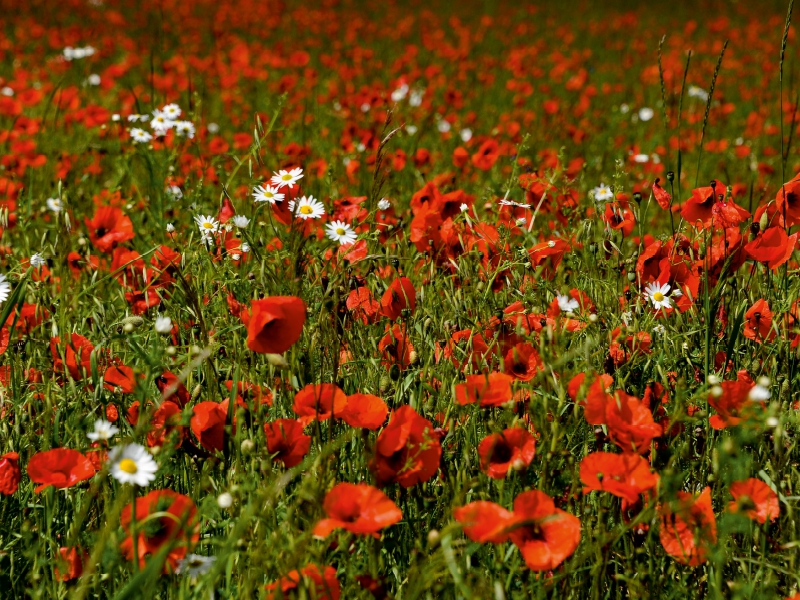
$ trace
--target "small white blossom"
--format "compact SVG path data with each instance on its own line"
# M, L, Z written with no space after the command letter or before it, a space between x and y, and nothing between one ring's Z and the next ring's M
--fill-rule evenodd
M325 213L325 209L323 204L311 196L303 196L296 203L294 200L290 201L288 206L289 210L299 218L305 220L310 218L317 219L322 217Z
M158 316L155 321L154 328L156 332L163 335L168 334L172 331L172 322L169 316Z
M123 446L116 446L109 451L110 471L112 476L121 483L128 483L143 487L155 480L155 475L158 469L157 464L144 446L133 443Z
M350 225L342 221L334 221L326 225L326 234L328 238L342 245L350 244L355 242L357 238L357 235Z
M580 305L577 300L568 296L560 294L556 296L558 304L560 310L567 313L572 313L578 309Z
M233 223L236 227L241 229L247 227L250 222L250 219L244 215L237 215L232 218Z
M154 137L149 133L140 128L132 128L130 131L131 138L133 139L134 143L146 143L151 141Z
M390 201L385 198L383 198L378 202L378 206L377 204L379 210L384 211L388 210L391 206L391 205Z
M100 441L108 441L119 432L119 429L110 422L103 419L95 420L94 427L94 431L87 433L87 438L93 442Z
M470 141L472 139L473 135L473 134L472 130L468 128L465 128L460 131L460 136L461 140L465 143Z
M283 201L285 197L285 194L280 192L278 187L273 187L269 185L256 186L253 191L253 197L256 202L268 202L272 204Z
M670 284L664 284L662 285L657 282L653 282L648 285L644 292L646 299L650 301L656 310L671 308L671 301L668 295L670 288Z
M298 167L289 171L285 170L279 170L278 172L274 173L271 179L271 184L278 187L278 189L285 187L292 189L303 176L303 170Z
M4 275L0 274L0 304L4 303L10 295L11 291L11 285Z
M591 192L596 202L602 202L609 201L614 199L614 194L610 187L606 185L602 183L600 185L594 188Z
M652 119L654 115L653 109L646 107L644 107L639 110L638 115L640 120L646 122Z
M47 265L46 261L40 253L34 253L30 259L30 265L35 268L37 268Z

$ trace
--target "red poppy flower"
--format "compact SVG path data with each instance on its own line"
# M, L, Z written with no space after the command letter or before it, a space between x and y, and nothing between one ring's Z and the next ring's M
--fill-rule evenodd
M767 301L759 298L745 314L745 326L743 334L746 338L753 340L760 344L771 341L776 336L776 332L772 328L772 318L773 314Z
M172 572L194 544L199 540L199 527L196 508L190 497L165 489L152 491L142 497L134 499L134 504L126 506L121 513L120 524L128 535L119 546L127 560L134 560L134 544L131 534L132 510L135 505L135 514L137 541L136 547L140 568L144 568L147 558L157 554L165 546L170 546L163 569L164 573ZM155 513L166 513L162 516L152 517Z
M481 470L490 477L496 479L505 478L510 468L519 469L529 466L534 457L535 451L535 438L530 432L519 427L506 428L502 433L494 433L485 437L478 446L478 453L480 458Z
M352 312L354 318L361 321L365 325L371 322L382 306L374 299L369 288L365 286L361 286L351 291L348 296L346 303L346 308Z
M469 375L465 383L455 385L455 392L456 400L460 405L464 405L479 402L482 408L500 406L512 399L511 385L513 378L503 373L492 373L487 375L483 374Z
M59 552L60 558L57 562L55 569L56 578L60 581L70 581L78 578L82 575L84 566L89 561L89 555L84 549L75 547L60 547ZM59 568L60 564L63 570Z
M643 453L648 450L653 439L663 433L661 426L654 421L652 413L639 399L628 395L620 391L616 392L617 399L610 402L606 405L606 413L605 422L608 428L610 439L625 452Z
M227 419L228 399L221 403L207 401L199 403L193 407L193 413L190 422L190 428L204 448L209 451L220 451L224 450L225 428Z
M416 292L414 286L408 278L404 277L400 277L391 283L381 298L381 310L382 314L391 320L395 320L400 317L402 311L407 308L413 313L416 306Z
M19 455L15 452L11 452L0 456L0 493L7 495L11 495L17 491L21 476L19 464Z
M384 424L388 412L388 408L385 402L380 398L374 395L357 393L347 397L347 402L342 412L337 416L350 426L355 427L376 430Z
M709 394L708 401L709 405L719 413L710 417L709 422L712 427L718 430L737 425L747 413L748 409L753 409L758 405L749 399L750 392L753 387L753 383L747 379L742 379L735 381L725 381L720 384L722 392L718 395L714 390Z
M28 475L33 482L40 484L34 491L39 492L50 485L60 488L67 488L92 477L95 473L95 469L91 461L77 450L63 448L59 448L43 452L40 452L31 457L28 463Z
M294 396L293 410L298 416L298 420L305 425L315 420L323 421L329 419L333 416L340 417L347 404L347 397L339 387L331 383L308 384Z
M402 519L402 513L395 503L380 490L368 484L361 484L339 483L326 495L323 506L328 518L323 519L316 524L313 531L315 537L326 538L333 530L341 528L356 534L370 534L378 537L377 532L398 522Z
M565 253L569 250L570 246L566 241L558 239L554 239L537 244L531 248L528 254L531 263L534 268L540 266L544 267L542 274L546 279L552 279L555 275L557 269Z
M190 393L176 375L166 370L163 374L156 378L155 382L157 387L162 394L162 401L170 400L175 403L181 408L185 407L190 402Z
M282 600L288 597L287 592L299 588L302 581L304 588L311 591L313 600L339 600L341 594L340 585L336 576L336 570L332 567L328 566L321 570L316 564L310 564L299 570L294 570L277 582L268 585L266 589L270 592L267 596L268 600ZM281 592L275 593L279 588Z
M616 454L604 452L595 452L588 455L580 462L580 477L584 487L584 493L591 491L605 491L624 499L630 504L634 504L639 499L639 495L654 488L658 481L658 475L651 471L649 462L637 454Z
M777 212L786 227L790 227L800 223L800 173L791 180L781 186L776 195L776 202Z
M405 324L395 324L388 328L386 333L379 342L378 346L378 350L382 355L385 366L390 367L397 364L401 370L405 370L412 362L412 358L411 353L415 350L406 333L406 329Z
M132 368L122 365L120 366L113 366L107 369L103 375L104 387L111 391L119 391L124 394L130 394L135 391L136 383L136 379Z
M725 196L726 192L726 185L716 179L713 186L706 186L692 190L692 197L683 204L680 215L689 223L701 228L709 227L713 221L715 228L736 226L750 216L749 212L735 204L732 200L726 202L718 200L720 195Z
M514 514L495 503L486 501L477 501L455 509L454 518L463 525L464 532L471 540L482 543L502 543L508 540L508 530L514 523Z
M513 513L517 524L510 532L510 539L519 549L528 567L535 571L546 571L554 569L574 552L580 541L580 521L577 517L555 507L553 500L542 491L528 491L520 494L515 498Z
M303 424L299 421L292 419L279 419L269 423L265 423L264 428L267 441L267 449L270 454L276 454L275 459L281 461L287 469L298 465L308 453L311 443L311 437L303 433Z
M488 346L484 338L480 333L476 333L471 330L461 330L453 333L442 352L443 357L450 360L458 369L463 370L471 363L475 368L479 366L482 359L488 352Z
M729 512L743 512L748 518L762 524L768 520L772 521L779 517L780 511L777 494L763 481L754 478L750 478L744 481L738 481L731 484L730 491L735 500L729 504Z
M471 160L473 165L478 169L486 171L490 169L495 163L499 156L499 146L497 141L490 138L483 142L476 153L472 155Z
M609 347L609 354L616 366L620 366L626 363L638 352L645 354L651 354L651 336L646 332L640 331L633 335L622 335L621 328L616 327L611 334L612 342Z
M530 381L540 371L545 367L539 354L531 344L527 343L520 343L509 349L505 356L504 363L504 372L521 381Z
M288 296L275 296L253 301L250 307L250 316L247 328L248 333L247 344L249 349L258 353L281 354L293 346L301 336L306 316L306 306L300 298Z
M788 236L784 228L780 226L776 226L768 228L764 231L759 233L756 238L744 247L746 254L751 258L756 261L764 263L771 269L776 269L788 261L795 249L798 237L798 233Z
M655 182L653 183L652 190L654 197L661 208L665 210L669 210L672 202L672 196L662 188L659 183L660 179L656 178Z
M375 455L372 466L381 484L396 482L406 488L430 479L438 470L442 451L438 436L431 422L420 415L410 406L402 406L392 412L389 423L378 436Z
M705 562L710 545L716 542L717 526L711 503L710 487L706 487L697 498L686 492L678 492L676 501L671 504L662 505L660 511L661 519L660 540L666 552L680 562L692 566L696 566Z
M147 435L147 443L149 447L164 446L167 441L171 441L173 447L177 447L181 445L183 441L185 433L185 429L181 424L181 417L182 413L180 408L175 402L169 401L163 401L153 415L151 422L151 429Z
M85 219L86 226L89 230L90 241L98 251L108 253L112 251L117 244L133 239L134 235L133 225L129 217L123 214L120 208L109 206L104 206L97 209L94 216L91 220Z
M56 337L51 338L50 343L51 352L54 363L54 369L56 372L63 373L65 364L72 378L78 381L82 380L88 373L91 367L91 354L94 348L89 340L78 334L72 333L70 342L67 346L65 352L65 360L62 360L59 350L59 346L61 342L60 338Z

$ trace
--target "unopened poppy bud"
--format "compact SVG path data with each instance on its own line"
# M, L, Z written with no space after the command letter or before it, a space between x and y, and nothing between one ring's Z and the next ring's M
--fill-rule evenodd
M511 468L516 471L518 471L523 470L526 466L525 462L520 458L518 457L513 460L511 464Z
M668 181L672 182L675 178L675 174L673 171L669 171L666 175Z
M438 544L440 540L440 535L439 531L435 529L431 529L428 533L427 538L429 546L434 546Z
M218 496L217 501L218 506L223 509L226 509L231 507L233 503L233 498L231 494L226 491Z
M379 387L381 392L384 392L390 388L391 382L390 378L385 375L380 379L379 383Z
M244 439L241 444L241 450L243 454L249 454L254 449L255 445L253 441L249 439Z
M134 330L134 326L132 324L128 323L126 323L123 328L123 330L125 333L129 333L133 331Z
M193 400L199 397L202 391L202 386L198 383L194 388L191 396Z
M769 219L768 212L765 210L762 214L759 223L759 227L761 231L765 231L767 228L769 223Z
M627 275L628 280L631 282L632 282L636 280L636 273L632 272L629 272Z
M596 323L599 319L597 315L593 313L589 315L588 320L592 323Z
M642 199L642 195L640 192L637 192L633 193L633 199L638 205L641 201Z
M418 356L417 351L413 350L409 352L409 364L414 365L418 362Z
M122 323L127 326L131 324L132 328L137 328L144 323L144 318L137 316L131 316L123 319Z
M177 350L175 346L168 346L165 351L168 356L175 356L177 352Z
M722 387L718 385L716 385L711 388L710 392L713 397L718 398L722 396L724 392Z

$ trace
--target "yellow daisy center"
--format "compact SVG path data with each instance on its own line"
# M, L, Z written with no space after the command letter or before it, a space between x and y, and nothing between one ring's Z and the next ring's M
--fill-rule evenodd
M313 211L310 205L304 205L299 208L300 212L306 215L312 214Z
M213 224L209 222L205 222L202 226L207 229L213 229Z
M340 227L336 229L336 234L342 236L340 235L344 235L346 233L344 229Z
M659 291L653 294L653 299L657 302L662 302L664 298L664 294Z
M135 461L131 459L127 458L122 460L121 460L119 464L119 468L123 471L129 474L136 474L138 471L138 467Z
M284 181L288 181L292 179L292 177L289 173L282 175L281 178Z

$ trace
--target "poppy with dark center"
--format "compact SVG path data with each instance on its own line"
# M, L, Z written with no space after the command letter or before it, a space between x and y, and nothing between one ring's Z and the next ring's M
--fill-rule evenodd
M384 364L389 368L393 365L397 365L401 370L405 370L412 363L412 352L414 352L414 348L406 332L406 328L405 324L395 324L391 326L380 340L378 346L378 350L382 355Z
M323 506L328 517L319 521L312 530L315 537L326 538L333 530L341 528L356 534L378 536L377 532L398 522L402 519L402 513L395 503L380 490L367 484L361 484L339 483L326 495Z
M775 338L776 334L772 327L772 318L773 314L767 301L763 299L759 299L748 310L745 314L745 324L743 336L760 344L771 341Z
M327 420L334 416L339 417L347 405L347 397L339 387L331 383L324 383L320 384L308 384L294 396L293 410L298 416L298 420L305 425L316 420L323 421Z
M11 495L16 492L21 478L21 474L19 464L19 455L15 452L10 452L0 456L0 493L4 495Z
M414 287L410 280L406 277L400 277L391 283L381 299L381 313L393 321L399 318L403 310L407 309L413 312L416 306L416 292Z
M177 566L179 561L184 558L193 545L199 540L199 523L197 519L197 510L192 500L186 496L167 489L152 491L140 498L135 498L133 505L127 505L121 513L120 524L128 536L120 543L120 549L128 560L138 559L140 568L144 568L148 559L157 554L164 546L169 548L163 568L164 573L173 572ZM131 535L133 518L133 506L135 506L136 537L136 551L139 556L134 556L134 541ZM154 517L155 513L165 513L161 516Z
M511 385L513 378L503 373L468 375L466 383L455 384L455 396L458 404L465 405L479 402L482 408L497 407L502 405L512 399Z
M530 343L520 343L509 349L505 356L504 365L504 371L519 381L530 381L540 371L544 368L543 362L535 348Z
M219 403L207 401L198 403L193 407L190 427L200 443L207 450L213 452L220 452L224 449L225 431L229 399Z
M92 219L85 219L86 226L89 230L89 237L91 242L98 251L108 253L112 251L116 245L134 238L133 225L130 218L122 213L120 208L109 206L105 206L97 209Z
M788 261L797 245L798 233L788 235L783 227L775 226L758 233L755 239L744 247L747 256L756 261L766 264L769 268L774 270Z
M322 568L314 564L309 564L299 570L293 570L278 581L266 586L268 600L284 600L295 597L289 593L302 587L306 590L311 592L311 597L315 600L339 600L341 593L340 585L336 576L336 569L330 566ZM301 597L309 597L305 594Z
M397 481L402 487L407 488L429 480L438 471L442 450L438 436L431 422L420 415L410 406L402 406L392 412L388 425L379 434L376 444L376 452L371 465L381 485Z
M729 512L736 513L742 513L752 520L762 524L768 520L773 521L779 518L780 510L777 493L768 485L759 479L751 478L744 481L737 481L731 484L730 491L734 499L729 505Z
M166 442L170 442L171 447L177 448L182 444L185 434L185 429L181 424L181 409L177 404L171 401L163 401L151 418L151 428L147 435L147 443L149 447L164 446Z
M783 184L776 194L776 202L777 212L785 227L790 227L794 225L800 224L800 174L788 182Z
M388 408L385 402L380 398L374 395L357 393L347 397L347 402L343 410L339 416L343 421L352 427L357 427L371 430L375 430L384 424L388 412Z
M481 470L490 477L496 479L503 479L511 468L519 470L529 466L535 455L535 438L530 432L519 427L512 427L500 433L494 433L485 437L478 446L478 454L480 458Z
M605 491L624 499L629 505L637 502L640 494L652 490L657 484L659 479L658 475L652 472L648 461L636 454L616 454L604 452L595 452L588 455L580 462L580 475L581 481L584 485L584 494L593 491Z
M303 424L299 421L292 419L279 419L273 422L265 423L264 427L267 443L267 449L270 454L276 454L275 459L281 461L286 468L291 468L300 463L309 451L311 443L311 437L303 433Z

